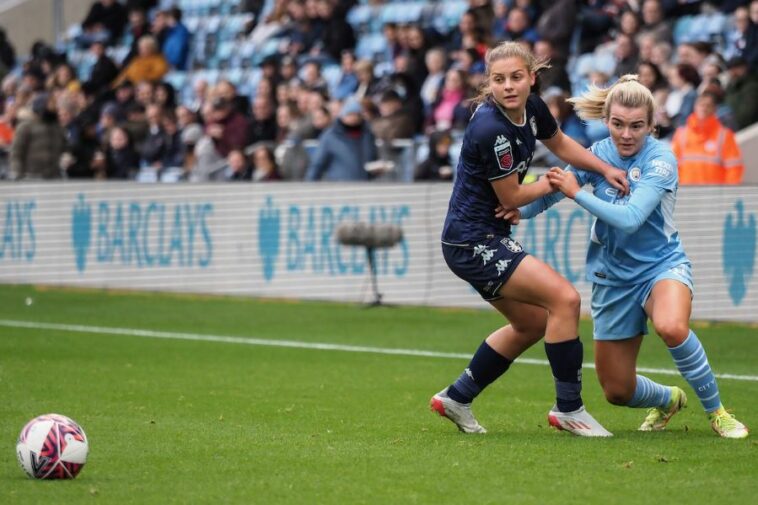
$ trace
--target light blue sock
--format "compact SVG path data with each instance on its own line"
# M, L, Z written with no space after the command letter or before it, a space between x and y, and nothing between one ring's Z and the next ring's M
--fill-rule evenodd
M653 407L666 407L670 401L671 393L671 389L655 382L642 375L636 375L636 388L633 396L627 404L628 407L636 408Z
M694 332L690 330L688 337L683 343L669 350L679 371L696 393L707 414L717 410L721 404L718 388L715 377L708 362L705 351Z

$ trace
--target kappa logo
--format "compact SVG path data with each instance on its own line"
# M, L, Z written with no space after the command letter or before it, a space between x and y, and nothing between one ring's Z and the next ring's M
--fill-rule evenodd
M473 255L474 257L478 255L481 256L484 266L491 260L494 255L496 251L495 249L489 249L484 245L476 245L474 249Z
M513 260L508 260L502 259L497 262L495 266L496 266L497 271L498 275L499 275L506 271L512 261Z
M511 169L513 165L513 156L511 142L506 137L499 135L496 140L494 148L495 156L497 160L499 168L503 171L507 171Z
M536 120L534 116L533 116L529 118L529 122L532 132L532 134L536 136L537 134L537 129Z

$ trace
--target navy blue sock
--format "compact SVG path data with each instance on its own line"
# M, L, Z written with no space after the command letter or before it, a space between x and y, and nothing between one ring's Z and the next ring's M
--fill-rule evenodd
M574 340L557 343L545 343L545 350L553 372L556 390L556 406L560 412L570 412L579 409L583 404L581 396L581 372L583 357L583 345L578 337Z
M496 352L485 340L474 354L469 365L457 380L448 389L448 396L459 403L469 403L486 387L507 371L512 361Z

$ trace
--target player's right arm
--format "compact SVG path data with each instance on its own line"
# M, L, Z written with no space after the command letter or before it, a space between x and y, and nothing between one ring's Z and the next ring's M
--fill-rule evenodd
M552 192L552 188L547 178L543 177L534 182L527 184L520 184L518 174L515 173L491 182L500 203L505 209L513 209L521 207L534 201Z
M471 133L475 140L479 161L484 169L487 178L491 183L500 204L506 209L515 209L533 201L553 191L548 180L544 178L532 183L522 185L519 181L519 173L527 169L527 160L521 160L517 152L517 144L516 139L510 139L497 123L489 122L484 118L475 125Z

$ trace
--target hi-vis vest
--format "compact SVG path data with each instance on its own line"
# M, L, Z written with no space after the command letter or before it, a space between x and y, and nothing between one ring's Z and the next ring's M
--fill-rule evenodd
M715 115L701 121L693 112L689 117L685 126L677 129L672 142L672 149L677 159L680 185L696 185L741 184L744 170L741 153L733 132L722 125Z

